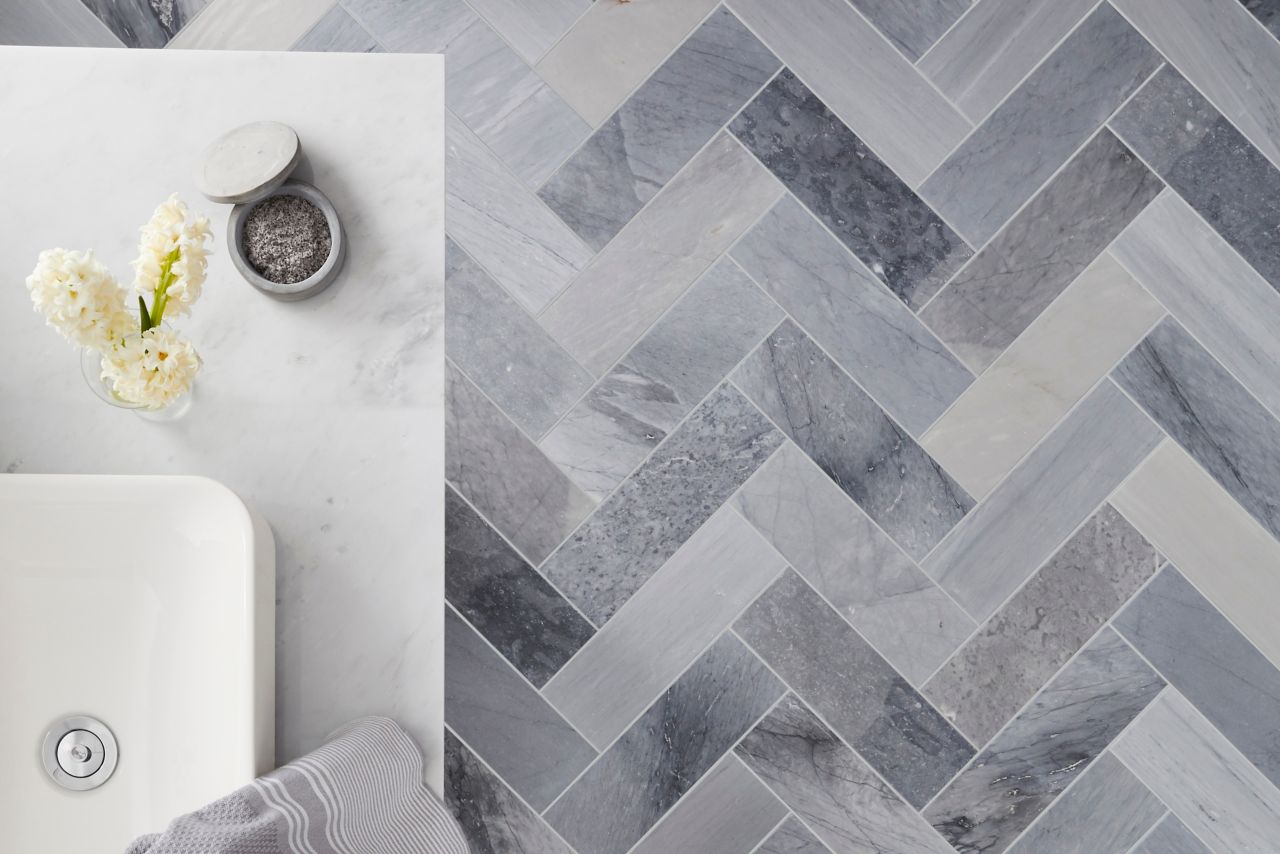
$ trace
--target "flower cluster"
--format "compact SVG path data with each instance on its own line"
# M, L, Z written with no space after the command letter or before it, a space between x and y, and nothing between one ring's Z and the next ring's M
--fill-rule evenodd
M25 281L36 309L44 315L48 324L77 346L102 350L114 339L128 331L128 316L125 309L126 294L106 267L89 252L52 249L41 252L36 267Z
M158 315L169 309L180 315L189 315L192 304L199 298L206 275L208 249L205 244L212 238L208 219L200 215L189 220L187 207L175 194L158 207L149 221L142 227L138 258L133 263L135 274L134 287L139 295L153 298L153 321L159 323Z
M189 389L201 365L200 359L193 346L174 332L160 327L154 327L138 335L131 335L114 344L102 357L102 379L109 381L117 395L127 401L146 404L149 409L160 409L170 404Z

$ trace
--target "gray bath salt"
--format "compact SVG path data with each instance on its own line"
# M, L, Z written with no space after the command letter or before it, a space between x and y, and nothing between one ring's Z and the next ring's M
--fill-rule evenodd
M258 203L248 214L244 222L243 237L245 254L255 271L269 281L279 284L291 284L305 280L317 272L331 253L332 239L327 220L323 212L308 200L294 195L277 195Z

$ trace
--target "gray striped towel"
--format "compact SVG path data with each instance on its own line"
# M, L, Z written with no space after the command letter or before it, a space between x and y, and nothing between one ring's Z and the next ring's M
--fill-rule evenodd
M423 761L418 746L398 724L386 718L371 717L357 720L335 732L324 746L194 813L176 819L164 833L145 836L132 843L125 854L468 854L470 848L454 818L423 783Z

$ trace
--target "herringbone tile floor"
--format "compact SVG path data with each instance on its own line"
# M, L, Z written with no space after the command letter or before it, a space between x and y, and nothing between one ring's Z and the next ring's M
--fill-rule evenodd
M449 65L446 795L478 852L621 854L625 852L1269 852L1280 846L1280 369L1280 3L1273 0L594 0L300 0L254 8L238 0L43 0L0 11L2 41L447 53Z

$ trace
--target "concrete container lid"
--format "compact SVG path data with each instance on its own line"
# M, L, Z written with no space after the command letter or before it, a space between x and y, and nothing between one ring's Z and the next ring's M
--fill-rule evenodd
M302 149L297 133L289 126L278 122L262 121L246 124L230 131L210 144L201 155L194 176L196 186L205 197L217 203L238 204L253 202L267 197L284 184L301 159Z

